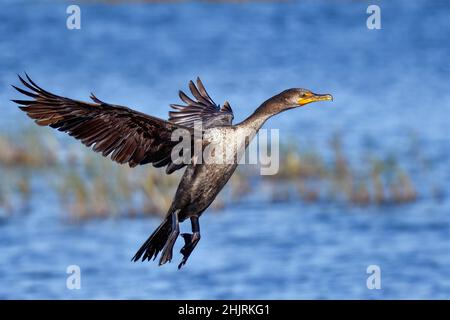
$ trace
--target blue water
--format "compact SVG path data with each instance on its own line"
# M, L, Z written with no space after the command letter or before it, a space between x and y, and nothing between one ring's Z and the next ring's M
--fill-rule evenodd
M0 221L0 298L136 298L140 299L213 298L321 298L365 299L450 298L450 207L448 192L450 142L448 109L450 105L450 44L450 5L444 1L377 1L382 10L382 30L366 29L367 3L350 1L323 2L311 1L279 3L217 4L198 2L178 4L82 4L82 30L66 30L66 3L4 0L0 16L0 124L3 131L13 132L30 123L8 100L18 95L7 85L17 83L16 74L25 70L42 86L62 95L84 100L92 90L102 100L126 105L162 118L167 116L168 104L177 101L177 90L186 88L188 80L200 75L215 101L230 100L237 121L241 120L265 99L289 87L306 87L315 91L333 93L334 104L322 104L284 113L268 122L267 127L280 128L281 137L293 137L316 146L326 154L330 136L339 131L343 136L346 150L354 161L366 150L381 155L395 153L414 174L420 197L418 202L407 205L358 208L332 203L307 204L297 201L275 204L257 197L227 207L218 213L207 212L202 218L202 240L184 270L177 271L175 263L159 268L154 264L129 262L130 258L158 223L158 219L111 219L91 221L80 225L67 223L56 199L37 186L32 190L36 195L30 214L19 214ZM67 290L66 285L66 266L79 265L82 273L81 290ZM381 290L369 290L366 286L366 267L377 264L381 270ZM412 159L411 136L416 137L427 160L426 168ZM430 195L432 186L442 189L441 201Z

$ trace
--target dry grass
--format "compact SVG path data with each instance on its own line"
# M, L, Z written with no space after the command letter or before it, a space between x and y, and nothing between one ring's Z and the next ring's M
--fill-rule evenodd
M351 204L358 205L381 204L395 204L412 202L417 199L417 193L412 179L405 168L392 159L388 158L384 159L373 156L364 156L367 160L360 164L352 166L350 161L343 150L340 136L336 136L331 139L330 148L333 154L332 161L328 163L317 152L311 151L302 152L298 145L290 144L284 148L279 175L268 177L277 183L281 180L294 181L301 199L307 202L326 201L345 201Z
M66 147L51 135L46 135L33 129L21 131L19 135L0 135L0 173L2 177L0 184L0 211L5 215L27 208L33 197L32 186L34 180L39 181L39 188L43 188L56 194L63 212L68 212L68 218L72 220L81 220L114 216L132 217L164 214L169 207L181 173L166 176L163 170L147 166L131 169L125 165L118 165L74 143ZM311 203L322 201L344 201L352 205L401 204L416 201L417 193L413 180L405 168L401 167L395 159L389 158L384 159L366 155L362 164L353 165L344 152L340 137L336 136L331 140L330 149L333 155L331 161L312 149L304 152L300 149L298 144L290 143L282 146L280 172L274 176L258 177L256 170L249 170L242 168L233 176L225 192L222 192L213 204L212 209L220 209L230 203L240 200L264 186L271 201L286 201L295 198Z

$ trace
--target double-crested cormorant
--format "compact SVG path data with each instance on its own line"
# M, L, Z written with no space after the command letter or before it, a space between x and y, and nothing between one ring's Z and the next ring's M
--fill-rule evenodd
M192 234L182 234L185 244L181 251L183 258L178 268L184 265L200 239L199 217L206 210L229 179L237 167L237 161L222 163L210 163L198 161L192 147L188 148L190 163L181 162L173 160L172 150L180 142L171 138L176 129L185 130L192 138L193 144L200 138L196 136L195 123L201 120L202 128L200 136L201 150L211 145L223 143L230 146L241 135L248 135L251 140L267 119L283 111L318 101L333 100L330 94L315 94L308 90L299 88L288 89L262 103L253 114L237 125L232 125L233 113L228 101L221 107L214 102L208 94L199 78L196 85L190 80L189 88L194 98L189 97L180 90L179 95L185 105L171 105L176 111L170 112L169 121L147 115L122 106L106 103L91 94L92 103L81 102L53 94L39 87L26 75L27 81L19 76L20 81L29 91L13 86L17 91L33 99L29 100L12 100L39 125L48 126L66 132L97 152L101 152L103 156L111 155L111 159L121 164L128 163L130 167L151 163L156 167L166 167L167 175L187 165L170 208L164 220L132 258L133 261L155 259L162 250L159 265L171 262L173 247L179 234L179 224L189 217L192 227ZM250 142L246 140L244 149Z

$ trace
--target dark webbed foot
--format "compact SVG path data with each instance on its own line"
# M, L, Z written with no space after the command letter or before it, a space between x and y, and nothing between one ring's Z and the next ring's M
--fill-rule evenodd
M189 219L191 220L192 234L188 234L186 233L181 236L185 239L185 243L184 247L179 252L183 254L183 258L181 262L178 266L179 270L187 261L190 255L195 248L200 239L200 231L199 220L197 216L193 216Z
M183 254L183 258L180 264L178 265L178 269L180 269L187 261L190 255L195 248L201 237L199 232L194 232L193 234L189 234L185 233L181 235L184 239L185 243L184 247L180 250L180 253Z

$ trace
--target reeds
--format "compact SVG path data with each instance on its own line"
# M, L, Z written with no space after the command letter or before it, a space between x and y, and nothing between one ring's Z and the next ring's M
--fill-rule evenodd
M163 215L169 207L180 177L180 172L167 176L163 170L147 166L131 169L125 165L119 165L92 152L76 143L62 143L51 134L35 133L34 129L26 129L15 135L0 134L0 211L6 216L16 211L27 210L34 195L32 185L36 183L43 189L56 195L61 207L61 212L68 212L67 219L80 221L90 218L101 218L115 216L134 217L138 216ZM242 167L234 174L226 189L212 205L212 209L220 209L233 202L238 201L260 189L268 190L270 201L285 201L296 199L310 203L323 201L334 202L343 202L357 206L410 203L418 199L413 177L392 157L381 158L366 154L360 163L353 163L343 150L341 137L336 136L331 139L330 149L332 156L327 158L313 148L303 150L298 143L289 143L282 145L280 152L280 171L277 175L260 178L255 171Z
M341 137L337 135L331 139L330 146L332 153L331 161L328 161L318 153L310 150L302 151L298 144L288 144L281 153L280 174L268 177L270 181L277 183L281 181L294 181L300 198L306 202L331 201L340 201L355 205L386 204L396 204L412 202L417 199L417 192L412 179L405 168L389 157L384 159L366 155L361 163L352 166L350 159L346 155L342 147Z

